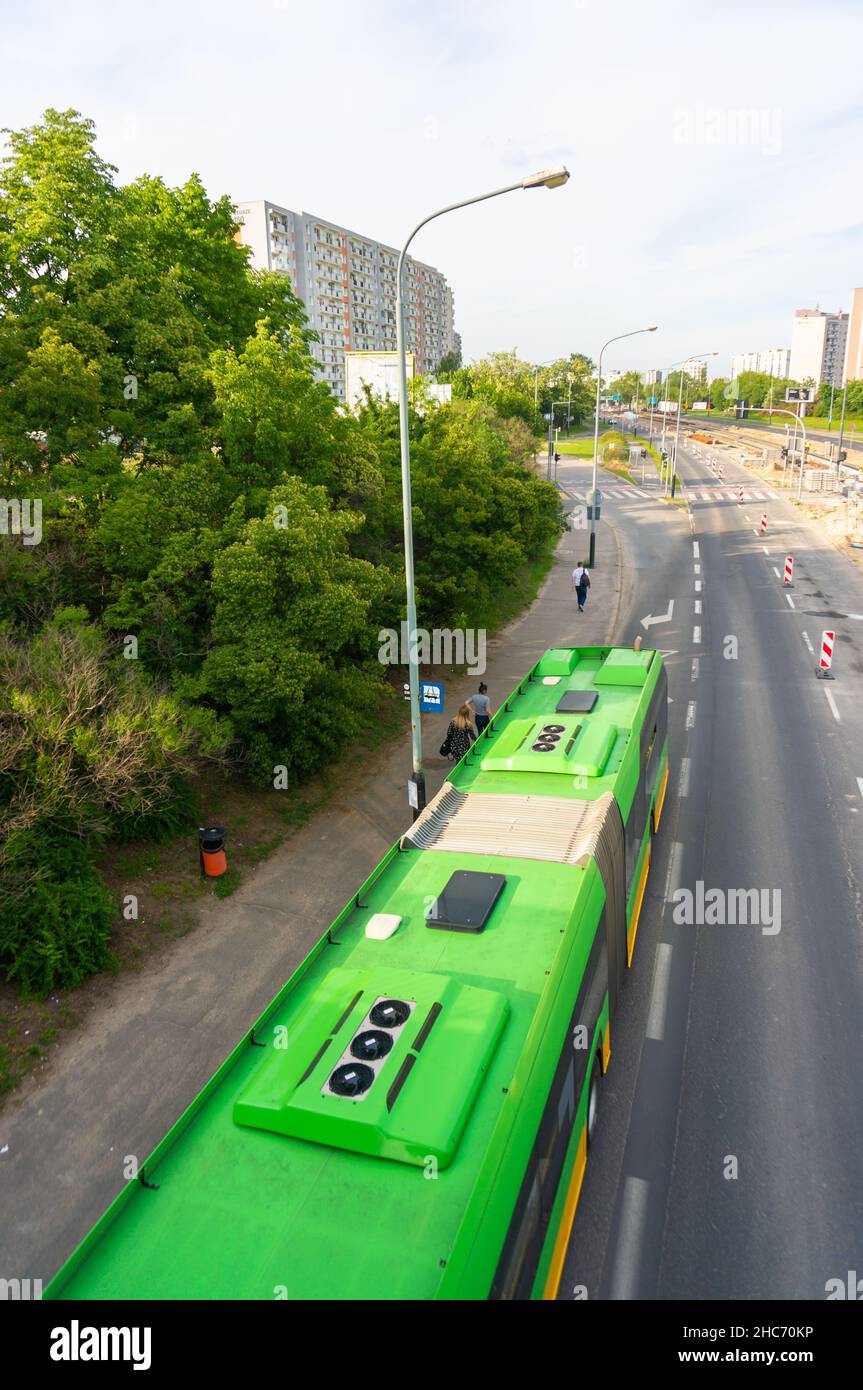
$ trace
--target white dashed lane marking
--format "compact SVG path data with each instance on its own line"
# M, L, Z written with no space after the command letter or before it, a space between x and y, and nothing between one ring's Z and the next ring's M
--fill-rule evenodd
M667 942L658 944L646 1030L647 1039L663 1041L669 989L672 948Z

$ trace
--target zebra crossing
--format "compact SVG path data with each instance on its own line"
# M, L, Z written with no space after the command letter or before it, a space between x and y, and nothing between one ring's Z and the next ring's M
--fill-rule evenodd
M690 500L716 501L721 500L738 500L740 485L720 487L709 487L690 485L685 489ZM744 484L744 501L776 499L777 495L776 491L768 487L751 487Z
M686 494L690 501L738 501L739 484L732 486L686 486ZM661 495L659 485L640 487L631 485L601 486L602 499L642 500ZM751 487L744 485L744 501L763 501L777 498L776 490L766 487ZM564 488L561 484L561 488L571 499L581 503L586 501L586 493L568 487Z

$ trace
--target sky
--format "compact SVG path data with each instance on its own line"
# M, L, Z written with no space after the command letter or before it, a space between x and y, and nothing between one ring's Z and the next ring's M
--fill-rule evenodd
M859 78L863 9L858 0L709 0L637 0L434 0L241 0L75 0L32 0L25 6L3 5L0 27L0 124L15 129L36 123L45 107L74 108L95 120L100 151L124 183L146 172L178 184L197 171L213 197L266 198L399 246L420 219L439 207L509 184L538 169L565 162L572 177L560 190L520 190L444 216L421 231L411 250L444 272L451 285L466 360L509 348L535 363L572 351L596 358L604 340L656 322L659 330L608 348L603 369L651 368L714 351L709 374L728 374L731 353L789 345L795 308L848 309L851 288L863 284L863 114Z

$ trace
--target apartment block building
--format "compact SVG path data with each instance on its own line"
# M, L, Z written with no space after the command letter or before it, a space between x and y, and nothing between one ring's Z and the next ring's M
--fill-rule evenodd
M340 402L345 402L345 351L396 351L396 277L399 251L313 214L296 212L260 199L236 205L240 242L250 247L254 266L288 274L294 291L303 300L310 324L321 340L312 347L324 378ZM414 352L419 373L433 373L444 355L460 349L460 338L454 329L453 292L441 272L410 257L405 261L404 296L407 351Z
M662 370L658 369L650 369L645 372L645 384L648 386L661 384L662 380Z
M707 382L707 362L701 359L692 358L685 361L682 365L682 372L694 380Z
M848 313L826 313L817 308L812 310L800 309L795 312L791 346L790 376L799 383L811 379L817 384L823 382L834 383L838 388L843 384L844 378L846 343L848 334Z
M733 379L746 372L754 372L769 375L778 380L787 379L790 375L790 366L791 350L787 348L773 348L736 354L731 357L731 375Z

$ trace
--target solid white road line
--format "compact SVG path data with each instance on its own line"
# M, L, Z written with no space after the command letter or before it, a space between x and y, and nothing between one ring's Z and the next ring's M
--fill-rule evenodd
M690 769L691 763L688 757L681 758L680 770L677 793L680 798L688 796L690 781Z
M696 656L692 658L691 675L691 680L695 682L698 678L700 669L700 658Z
M700 626L694 626L693 631L693 640L692 638L694 644L701 644L702 639Z
M786 593L785 596L787 602L792 609L796 607L793 599L790 594Z
M764 554L769 556L769 552L768 548L764 545L762 545L762 549Z
M840 717L832 691L825 689L824 693L834 717L837 722L841 722Z
M814 656L814 649L811 641L807 632L803 631L802 635L805 643L810 653Z
M859 777L856 779L861 798L863 798L863 777Z
M694 727L696 716L696 701L692 701L688 702L685 724L686 730L690 730Z
M649 1185L644 1179L629 1176L625 1181L621 1204L620 1224L609 1298L616 1301L633 1301L637 1289L643 1239L646 1222Z
M779 571L777 567L773 565L773 571L776 576L777 579L781 579L781 576Z
M658 944L646 1029L646 1038L662 1042L664 1035L664 1027L667 1009L672 953L672 945L663 942Z

